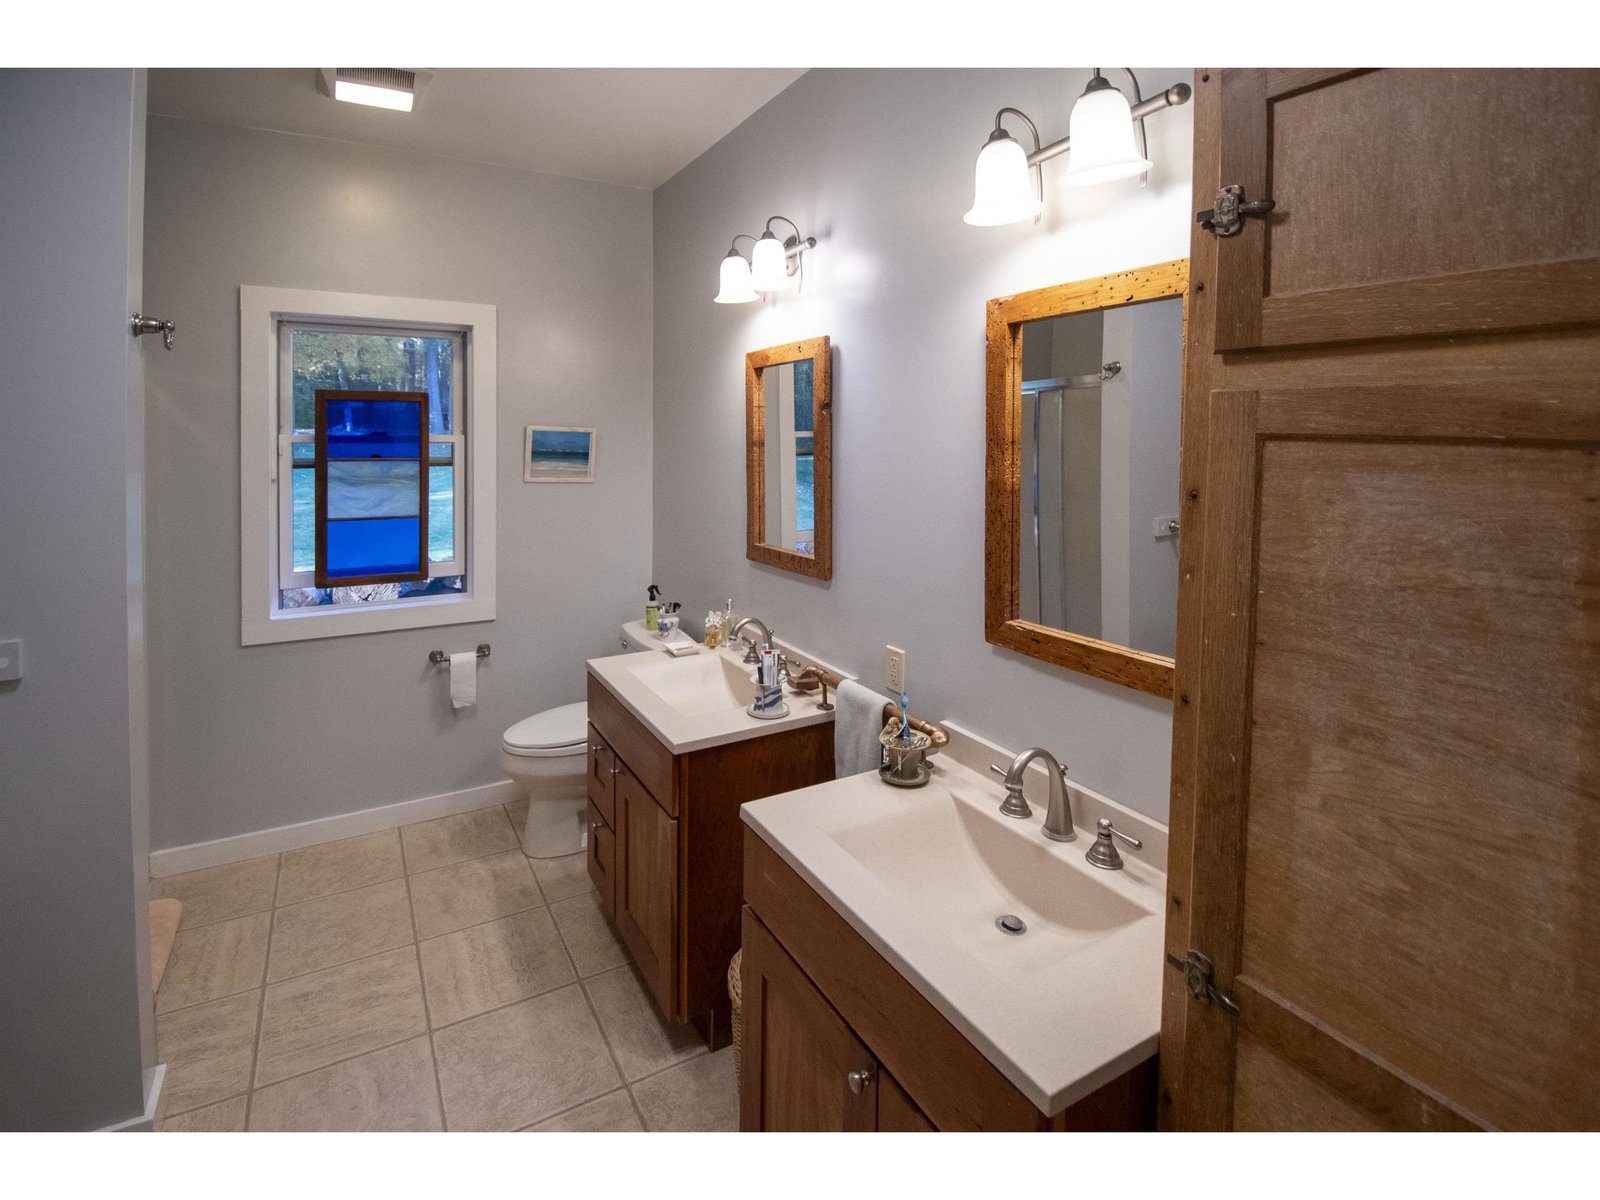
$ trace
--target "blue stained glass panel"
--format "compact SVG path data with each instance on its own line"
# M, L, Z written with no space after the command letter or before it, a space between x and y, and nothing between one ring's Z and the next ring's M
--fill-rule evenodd
M425 453L420 441L419 404L411 401L329 399L326 403L326 448L329 459L421 458Z
M415 574L422 570L420 539L421 535L420 517L408 517L326 522L326 572L329 579Z
M327 514L330 519L413 516L419 512L422 463L415 461L331 461L326 466L327 488Z

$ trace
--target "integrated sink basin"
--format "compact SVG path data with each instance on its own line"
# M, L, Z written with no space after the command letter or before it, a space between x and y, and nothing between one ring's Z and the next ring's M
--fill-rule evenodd
M700 654L682 660L656 655L632 669L632 674L659 699L684 715L700 715L730 708L744 708L752 703L755 693L752 667L719 654Z
M1056 848L1061 844L1021 835L1021 825L983 811L997 807L993 786L977 790L962 779L941 780L947 794L927 797L930 801L829 831L829 836L881 885L905 896L917 896L922 919L993 970L1026 974L1060 963L1064 958L1150 914L1150 911L1093 876L1106 874L1084 865L1079 871L1070 860L1070 847L1078 847L1078 857L1091 839L1083 836L1070 844L1066 860ZM1014 915L1024 922L1026 931L1008 936L996 926L997 918Z
M1090 793L1074 793L1078 839L1064 844L1043 837L1043 806L1022 821L999 814L1004 788L974 765L1004 759L953 727L950 751L932 759L932 782L915 791L888 787L871 772L744 805L742 818L1045 1114L1054 1114L1154 1053L1159 1028L1165 894L1164 830ZM1127 853L1123 871L1102 871L1084 861L1100 814L1145 838L1149 862ZM968 766L952 758L965 747Z
M771 720L752 717L747 710L755 696L754 667L741 661L741 652L730 648L707 649L703 646L684 658L667 656L652 650L588 660L588 670L675 755L773 733L785 729L830 722L834 713L819 709L820 696L799 695L785 688L788 715Z

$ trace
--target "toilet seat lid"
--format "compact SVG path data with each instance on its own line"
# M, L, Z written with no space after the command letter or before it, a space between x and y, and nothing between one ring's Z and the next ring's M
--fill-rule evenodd
M581 702L550 709L533 715L511 726L503 735L503 743L508 750L557 752L580 749L587 744L587 703Z

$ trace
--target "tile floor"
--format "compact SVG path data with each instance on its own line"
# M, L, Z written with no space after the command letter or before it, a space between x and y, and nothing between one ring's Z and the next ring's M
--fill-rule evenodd
M693 1030L664 1020L592 891L582 854L555 860L528 859L519 847L526 802L490 808L232 865L151 881L151 894L183 901L182 922L156 1003L158 1054L168 1067L165 1131L314 1130L734 1130L737 1126L737 1091L730 1048L710 1055Z

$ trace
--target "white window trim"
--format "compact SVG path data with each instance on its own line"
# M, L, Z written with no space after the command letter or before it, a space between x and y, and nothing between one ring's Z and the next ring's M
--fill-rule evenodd
M240 349L241 644L255 645L492 620L495 616L496 308L491 305L243 285L240 289ZM467 396L466 457L468 507L464 542L470 567L467 593L351 607L278 608L280 514L273 495L280 469L278 324L286 319L464 330Z

